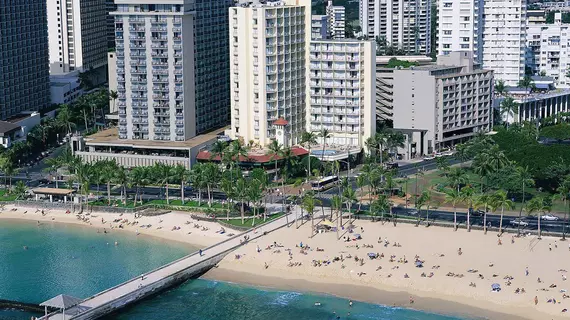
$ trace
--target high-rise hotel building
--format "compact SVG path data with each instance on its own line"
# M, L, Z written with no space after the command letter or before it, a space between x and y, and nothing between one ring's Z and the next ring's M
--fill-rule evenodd
M268 144L274 139L285 145L298 144L301 133L305 131L306 94L307 81L306 76L306 69L311 31L310 0L285 0L260 3L260 1L245 2L229 9L229 17L231 100L231 138L240 139L246 142L253 141L263 146ZM280 119L281 126L275 124L276 119Z
M327 144L339 145L360 150L363 146L366 139L375 134L375 126L376 122L375 113L375 41L341 40L312 40L310 47L310 108L308 109L307 130L317 133L324 129L328 130L332 136L326 140Z
M150 1L116 0L117 10L112 13L115 18L116 59L119 124L119 139L174 141L184 141L197 135L224 126L229 118L229 101L228 24L228 8L233 1L227 0L186 0Z
M0 0L0 119L4 120L23 111L35 111L46 107L50 104L49 59L46 0L38 0L17 1L9 0Z
M495 79L504 81L507 86L516 86L519 80L524 77L525 67L526 33L526 0L484 0L483 48L483 66L484 68L493 70Z
M408 54L416 54L429 55L431 51L431 0L360 0L359 15L359 19L363 34L370 39L374 39L378 37L385 40L389 45L402 49Z
M447 55L453 52L472 52L475 62L482 63L482 55L483 41L482 37L483 25L483 0L464 0L460 1L446 0L438 0L438 7L439 12L438 17L438 55Z
M107 20L107 0L47 0L47 5L49 40L50 74L54 75L67 74L76 70L85 71L98 68L107 64L107 37L108 33Z

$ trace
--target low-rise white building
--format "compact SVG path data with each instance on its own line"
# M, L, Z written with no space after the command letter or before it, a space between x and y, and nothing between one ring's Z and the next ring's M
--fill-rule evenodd
M375 43L371 41L361 41L360 40L334 40L312 41L310 47L310 107L307 113L307 130L317 133L326 128L331 133L331 137L326 140L327 144L361 151L366 139L375 134L376 123L374 98L375 94ZM319 137L319 143L324 143L323 139Z
M50 75L50 82L51 104L70 104L74 102L77 98L83 95L84 91L81 87L77 71L66 74L56 75Z

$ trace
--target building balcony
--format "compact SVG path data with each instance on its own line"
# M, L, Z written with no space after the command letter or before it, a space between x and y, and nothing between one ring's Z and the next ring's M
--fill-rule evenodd
M153 69L153 74L162 75L168 75L168 70L164 69Z
M131 69L130 72L132 74L146 74L147 72L147 70L145 69Z

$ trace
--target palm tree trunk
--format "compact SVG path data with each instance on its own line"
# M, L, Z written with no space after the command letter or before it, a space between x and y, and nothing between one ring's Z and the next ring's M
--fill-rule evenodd
M336 231L336 236L338 241L339 237L339 216L340 210L337 209L337 217L336 221L337 219L336 224L337 224Z
M241 214L242 224L244 224L244 202L242 199L241 204Z
M168 206L169 203L169 185L170 184L166 183L166 200Z
M307 182L309 182L309 180L311 172L311 156L310 158L311 153L311 149L310 144L308 148L309 153L308 158L308 169L307 178Z
M455 202L453 207L454 209L454 231L457 231L457 212Z
M111 203L110 186L110 181L108 181L107 184L107 191L108 201L108 205L112 204Z
M541 239L541 217L542 216L538 215L538 239Z
M522 211L525 204L525 184L523 180L522 193L522 204L519 212L519 216L518 231L517 233L520 237L521 229L521 223L520 223L522 215ZM524 176L523 179L524 181Z
M314 228L314 212L312 212L311 215L311 237L313 236Z
M255 224L255 219L256 215L255 204L253 207L253 213L252 224L252 228Z
M210 186L209 183L207 187L208 201L208 206L211 207L210 194Z
M566 240L566 235L565 237L566 231L565 233L566 229L565 229L567 222L567 215L568 211L566 209L565 211L563 225L562 240ZM564 203L565 208L566 208L566 204L567 200L565 198Z
M468 208L467 217L467 231L469 232L471 231L470 218L470 211ZM470 204L470 207L472 207L472 204Z
M426 226L429 226L430 225L429 220L429 212L430 206L428 202L427 208L426 219L426 224L427 222Z
M487 216L486 207L485 205L484 220L484 234L487 234L487 225L486 220L487 222Z
M503 221L504 209L504 205L502 205L501 208L500 223L499 230L499 234L502 235L502 229Z
M184 185L184 181L182 179L181 184L181 200L183 206L185 203Z

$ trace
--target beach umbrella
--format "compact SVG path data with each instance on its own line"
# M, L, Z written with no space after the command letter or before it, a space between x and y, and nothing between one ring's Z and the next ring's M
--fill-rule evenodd
M500 291L501 289L500 285L497 283L495 283L491 285L493 291Z
M377 257L376 253L368 253L368 257L372 259L376 258Z
M423 263L420 261L416 261L415 264L415 266L419 268L423 267Z

